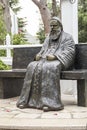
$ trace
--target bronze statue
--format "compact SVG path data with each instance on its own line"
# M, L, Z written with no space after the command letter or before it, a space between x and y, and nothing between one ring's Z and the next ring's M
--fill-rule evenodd
M63 31L63 27L61 22L58 17L53 17L50 22L50 24L51 30L49 35L45 40L40 52L36 55L35 61L32 62L28 65L23 87L20 97L17 103L17 107L21 108L33 108L42 109L43 111L62 110L64 107L61 101L60 90L60 74L61 70L65 70L72 66L74 60L75 52L75 44L71 35L66 33Z

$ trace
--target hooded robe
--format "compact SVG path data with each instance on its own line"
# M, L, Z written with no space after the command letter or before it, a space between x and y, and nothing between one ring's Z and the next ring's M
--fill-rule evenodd
M75 52L75 44L71 35L66 33L63 31L62 31L59 38L56 40L52 41L49 36L46 38L41 50L39 53L40 54L42 58L38 61L34 61L29 64L27 68L26 77L25 75L24 83L20 97L17 103L17 107L18 106L21 104L27 107L42 109L43 109L44 106L46 106L55 110L57 110L63 106L62 101L61 103L60 88L60 74L61 70L65 70L72 66L74 60ZM45 57L49 54L53 54L52 55L56 56L57 59L52 61L48 61Z

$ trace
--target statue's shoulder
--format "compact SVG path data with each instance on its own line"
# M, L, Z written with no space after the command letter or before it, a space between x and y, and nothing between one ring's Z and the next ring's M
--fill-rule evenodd
M44 43L48 43L49 41L49 35L47 36L46 37L44 41Z
M64 32L63 31L62 36L63 41L73 41L70 43L75 44L75 42L72 35L68 33Z
M68 33L63 31L62 34L65 39L71 39L69 38L73 39L72 35Z

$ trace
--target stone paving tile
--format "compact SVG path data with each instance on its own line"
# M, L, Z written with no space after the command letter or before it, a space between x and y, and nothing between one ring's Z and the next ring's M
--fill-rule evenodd
M72 113L73 118L77 119L81 118L79 119L85 119L86 118L87 120L87 112L80 112L82 113L79 112L77 113Z
M27 118L30 119L28 118L32 119L36 119L41 117L41 114L30 114L24 113L26 114L22 113L17 115L14 117L18 119L19 118Z
M60 111L57 112L59 113L68 113L69 111L65 109L65 106L64 109Z
M14 97L12 98L4 99L0 99L0 104L2 101L2 103L15 102L18 100L18 97Z
M20 109L16 107L16 103L18 99L18 97L7 99L0 99L0 115L3 117L9 117L7 116L12 117L19 118L23 117L28 118L34 118L32 119L40 118L44 119L45 118L51 119L51 118L55 119L53 118L57 119L55 118L60 119L67 119L71 118L69 119L74 118L74 119L77 118L75 119L83 118L81 119L85 118L83 119L87 118L87 107L80 107L75 104L76 103L76 99L72 96L68 95L70 96L63 96L62 99L63 97L63 101L65 104L64 109L60 111L56 112L58 111L54 112L43 112L42 110L32 109L26 108L28 109Z
M80 119L79 120L77 119L28 119L22 118L20 119L16 118L18 119L14 118L16 119L12 118L13 119L5 118L6 119L2 118L4 119L0 120L0 129L1 127L5 128L8 127L8 130L11 130L9 129L13 130L15 128L18 130L18 129L23 130L21 129L26 130L50 130L48 129L53 130L60 130L62 129L57 129L59 128L63 128L62 130L83 130L83 128L87 128L86 127L86 123L87 121L85 118L84 120ZM84 129L85 130L87 129Z
M87 112L87 107L82 107L75 105L69 105L65 106L65 109L69 112Z
M55 130L58 130L57 127L64 128L66 129L64 130L67 130L69 129L67 129L69 126L70 128L69 130L71 130L72 126L73 128L76 127L80 130L80 129L82 130L84 126L84 130L86 130L87 118L87 107L83 107L77 106L76 101L76 99L72 96L68 95L70 96L63 96L64 109L60 111L56 111L44 112L42 110L32 109L26 108L28 109L20 109L16 107L16 103L18 99L18 97L14 98L6 99L0 99L0 129L2 125L4 129L8 126L8 130L10 127L14 129L15 128L20 128L20 130L24 127L25 128L29 128L31 130L30 128L33 128L39 125L38 130L41 130L43 128L46 130L45 128L48 130L49 126L51 129L49 130L53 130L55 127ZM61 130L63 130L65 129L60 129L58 129ZM75 130L78 130L76 128L75 128ZM37 129L32 129L35 130ZM45 125L46 127L44 127Z
M40 114L44 112L42 110L32 109L26 108L28 109L19 109L18 107L17 111L21 112L19 113L23 113L34 114L32 113L36 114Z
M13 118L15 114L3 112L1 113L0 114L0 118Z
M51 119L55 119L53 118L57 119L55 118L60 119L71 119L71 114L67 112L65 113L61 113L63 112L59 113L61 112L46 112L48 113L43 113L41 117L42 118L47 119L45 118Z

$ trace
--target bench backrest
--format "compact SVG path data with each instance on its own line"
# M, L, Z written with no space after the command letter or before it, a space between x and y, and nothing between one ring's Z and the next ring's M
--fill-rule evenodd
M35 55L40 51L41 47L22 47L18 48L14 48L13 51L13 59L12 68L15 69L25 69L30 62L34 60Z
M35 55L40 51L41 47L42 46L38 47L28 47L22 48L24 47L18 48L14 48L13 53L13 63L12 68L15 69L25 69L30 62L34 60ZM73 68L78 69L87 69L87 44L77 44L75 45L76 49L75 63L73 67Z
M87 44L76 44L76 50L75 63L75 69L87 69Z

